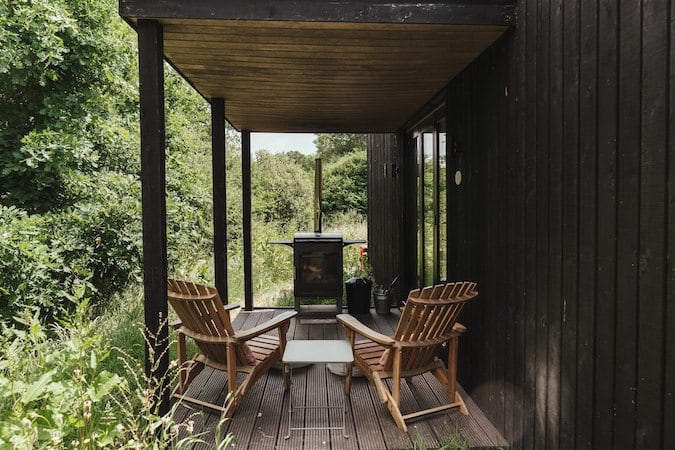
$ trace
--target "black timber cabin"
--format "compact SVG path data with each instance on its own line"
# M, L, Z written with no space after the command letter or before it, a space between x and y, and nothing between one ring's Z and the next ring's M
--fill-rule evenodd
M120 0L120 13L138 32L139 48L146 324L153 331L167 313L167 286L164 139L163 62L167 61L211 104L213 120L213 183L216 285L226 299L224 120L242 132L247 308L252 309L250 237L250 132L364 132L368 138L369 252L377 275L383 279L402 274L399 297L416 286L444 279L478 281L481 296L461 317L471 331L460 342L460 382L515 449L675 449L675 308L673 254L674 37L675 13L671 0L455 0L421 3L360 1ZM156 370L166 370L167 359Z

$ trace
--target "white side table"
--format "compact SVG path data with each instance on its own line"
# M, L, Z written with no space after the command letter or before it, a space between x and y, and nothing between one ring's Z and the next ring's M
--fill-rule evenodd
M345 363L346 378L345 376L344 398L341 406L311 406L293 407L292 396L289 390L289 409L288 432L284 439L290 438L291 431L298 430L342 430L344 438L348 438L346 427L347 404L351 382L351 370L353 362L353 356L352 349L348 341L338 340L292 340L287 342L282 359L284 370L288 375L292 386L292 368L294 364L335 363ZM342 427L291 427L291 421L293 409L313 409L312 408L343 409L343 415Z

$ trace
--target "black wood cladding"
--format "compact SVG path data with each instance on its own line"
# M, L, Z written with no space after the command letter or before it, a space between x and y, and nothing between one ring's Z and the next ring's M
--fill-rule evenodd
M400 301L407 293L405 280L405 274L401 272L402 268L407 267L404 261L405 243L404 237L403 179L404 175L401 170L402 164L402 146L399 134L370 134L368 138L368 216L369 220L368 233L368 255L374 270L374 276L377 283L390 283L397 275L402 278L393 291L395 301ZM355 247L346 247L345 251L355 251Z
M471 330L460 341L460 382L516 449L675 449L675 310L673 254L673 125L675 113L672 1L600 1L524 0L516 4L516 26L449 84L444 92L449 141L454 140L458 149L449 156L448 171L462 171L462 185L448 184L448 278L477 280L481 298L464 310L462 320ZM393 194L370 177L371 203L377 205ZM383 223L375 207L370 208L371 225ZM371 247L393 235L371 235ZM414 240L414 226L404 233L404 241ZM373 264L385 260L374 251ZM397 260L405 267L411 261Z

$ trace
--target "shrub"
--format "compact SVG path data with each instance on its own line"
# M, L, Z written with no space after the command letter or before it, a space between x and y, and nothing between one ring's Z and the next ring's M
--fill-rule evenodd
M327 167L324 182L324 195L323 204L324 212L328 215L353 211L366 216L368 203L367 194L367 158L365 150L345 155Z
M39 314L25 309L19 312L13 324L0 323L0 448L66 448L162 449L170 447L183 448L199 440L189 420L184 424L173 423L171 413L163 417L157 414L154 394L159 384L143 376L143 363L111 347L99 328L99 320L90 320L88 302L81 299L85 290L81 289L70 298L74 303L73 312L65 315L56 324L46 328L40 321ZM120 369L118 374L102 368L110 358L122 361L113 366ZM217 443L224 449L233 439L229 434Z
M265 222L277 221L286 225L290 229L300 229L307 226L310 215L312 192L312 186L309 175L291 158L284 154L271 154L260 150L256 156L256 160L252 168L252 203L253 213Z
M8 310L21 300L28 299L31 304L46 308L52 308L54 304L53 300L55 296L65 296L68 291L63 289L62 281L56 276L63 265L60 255L43 242L40 236L46 229L46 220L38 216L29 216L26 212L13 207L7 207L0 205L0 305L3 309Z
M21 303L38 307L42 313L52 315L68 302L68 295L76 285L84 288L86 295L96 298L107 296L124 285L130 280L138 280L140 275L141 243L139 185L133 177L112 173L100 173L95 187L85 180L86 187L91 193L91 197L71 207L34 216L14 207L0 206L0 302L6 310Z

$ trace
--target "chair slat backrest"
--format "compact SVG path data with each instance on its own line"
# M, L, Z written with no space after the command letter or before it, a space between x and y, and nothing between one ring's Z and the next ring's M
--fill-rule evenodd
M216 288L187 281L168 279L168 301L182 322L182 326L194 332L213 337L227 337L235 334L228 314L223 307L222 301ZM211 360L222 364L226 364L226 353L224 344L215 344L204 342L196 342L201 352ZM247 364L245 356L240 348L237 354L239 364Z
M426 287L420 290L411 291L398 324L394 339L401 342L417 343L421 345L413 348L407 347L403 349L401 363L401 370L409 370L424 366L432 362L437 353L441 343L423 345L425 341L441 342L450 338L453 327L465 303L477 296L476 283L472 282L457 282ZM388 358L385 369L391 368L392 358Z

